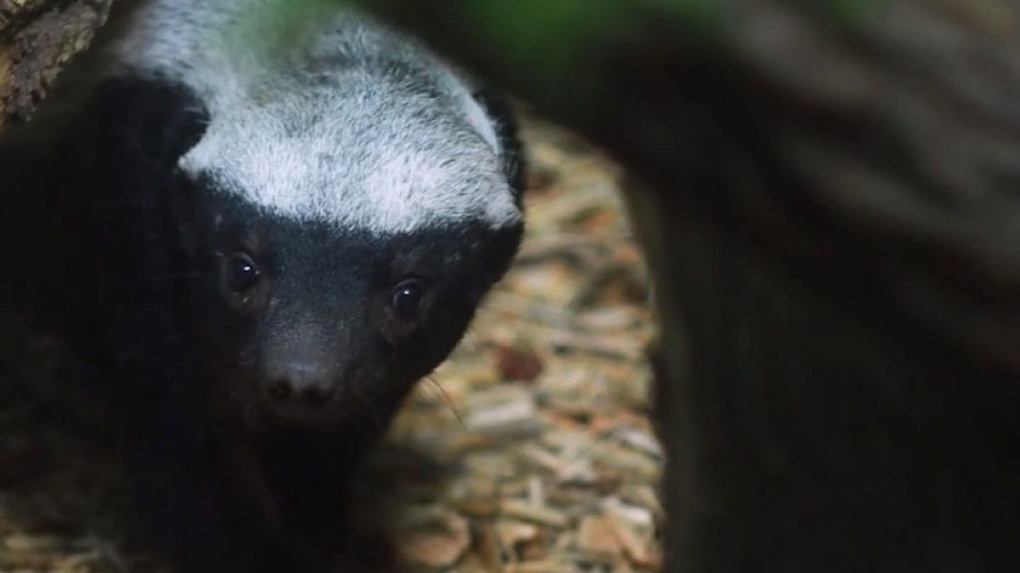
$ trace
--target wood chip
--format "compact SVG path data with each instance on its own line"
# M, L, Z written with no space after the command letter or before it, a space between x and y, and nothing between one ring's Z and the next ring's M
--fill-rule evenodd
M543 363L534 350L523 346L515 346L497 345L494 350L496 366L501 376L506 380L516 380L533 382L543 370Z
M612 443L602 442L592 446L592 457L596 460L618 469L624 474L642 482L653 482L658 481L662 466L655 460L641 454Z
M466 428L477 432L490 433L507 433L515 431L540 431L541 421L537 417L537 411L533 396L526 394L518 397L510 401L472 410L463 423Z
M644 527L650 529L654 526L654 517L652 511L644 507L624 503L618 496L611 496L602 501L601 507L607 512L624 519L635 525Z
M577 534L577 547L581 554L588 558L605 559L611 562L622 555L623 547L611 521L603 515L590 515L582 518Z
M661 446L656 437L650 432L633 428L623 428L615 432L615 437L621 441L622 443L650 456L657 458L662 458L663 454Z
M471 543L470 529L468 520L463 517L453 513L448 513L439 521L406 533L401 542L400 548L403 558L412 563L433 568L447 567L452 565L464 554Z
M518 563L508 564L505 569L505 573L577 573L577 570L573 563L551 560L545 561L530 561Z
M658 550L654 545L653 540L648 537L643 537L639 535L622 521L618 519L610 519L608 522L619 542L622 546L626 555L633 564L641 569L652 570L658 570L661 557Z
M514 499L504 499L501 503L500 508L501 512L504 516L521 519L525 521L557 528L563 528L569 526L569 517L561 512L546 506L533 505L525 501Z
M533 524L514 520L502 519L504 520L498 520L494 527L495 533L502 547L507 548L512 548L523 542L532 541L538 537L539 533L539 527Z
M648 509L657 518L661 518L664 514L656 489L653 486L645 484L630 484L621 488L619 492L620 497L625 501L638 506Z
M520 456L535 466L547 470L551 473L558 475L563 472L569 467L569 463L559 456L533 443L523 445L519 448Z

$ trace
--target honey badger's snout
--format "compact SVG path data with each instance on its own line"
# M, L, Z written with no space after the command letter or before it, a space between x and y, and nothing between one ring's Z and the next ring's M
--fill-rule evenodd
M330 324L321 318L314 319L306 315L282 316L270 321L261 342L262 356L259 378L259 390L262 403L269 412L281 418L297 422L304 420L314 421L329 417L332 404L344 393L340 390L348 380L357 349L352 339L348 320L341 324Z
M273 408L293 411L297 413L309 409L318 409L325 405L334 394L337 386L336 377L336 368L327 360L316 357L308 358L294 357L290 359L278 360L268 365L263 391L267 401Z

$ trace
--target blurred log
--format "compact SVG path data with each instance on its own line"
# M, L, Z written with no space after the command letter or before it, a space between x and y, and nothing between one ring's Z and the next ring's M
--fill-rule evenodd
M426 38L443 51L611 151L639 181L627 196L656 277L663 335L655 360L660 433L669 454L664 490L669 516L667 570L688 573L754 571L1014 571L1020 564L1014 545L1020 534L1020 7L1008 0L905 0L893 2L747 0L684 2L621 0L561 2L372 0L365 5Z

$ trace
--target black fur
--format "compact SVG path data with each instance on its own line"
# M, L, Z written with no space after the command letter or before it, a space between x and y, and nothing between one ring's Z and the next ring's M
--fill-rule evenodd
M497 232L479 225L437 227L401 236L361 232L340 233L330 225L283 219L218 190L210 180L190 180L175 168L179 157L199 140L209 119L200 101L184 87L156 78L124 77L104 83L57 147L65 166L45 180L46 197L32 209L45 216L48 204L62 207L53 226L64 230L46 257L59 268L40 281L38 264L19 264L17 274L57 288L40 291L43 310L55 296L63 302L49 314L76 342L99 374L91 381L117 414L139 497L160 538L185 571L295 571L323 569L331 560L329 547L344 530L345 484L381 435L413 384L442 362L462 336L482 296L505 271L522 238L520 226ZM280 416L265 397L267 355L283 344L326 352L340 382L327 404L303 417ZM259 261L265 291L238 307L223 292L224 255L243 248ZM411 275L427 286L422 315L412 321L394 319L388 306L394 285ZM519 195L523 183L514 123L505 108L499 108L500 141L509 148L507 175Z

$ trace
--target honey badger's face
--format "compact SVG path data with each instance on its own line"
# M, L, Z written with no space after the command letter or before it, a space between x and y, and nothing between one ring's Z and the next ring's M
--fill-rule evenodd
M184 216L188 247L202 278L196 324L210 338L231 396L249 413L264 413L278 421L296 424L327 425L371 417L383 424L414 383L435 368L460 340L481 298L505 271L520 242L523 224L505 164L489 139L445 118L391 109L361 110L341 123L323 125L285 105L244 112L243 120L215 122L180 162L181 198L188 198ZM246 132L261 121L259 141L245 139ZM380 131L380 120L398 118L399 127Z
M325 425L360 417L387 417L413 384L437 366L460 340L481 298L506 269L520 239L521 225L496 230L475 224L417 229L412 233L379 233L338 229L328 224L304 222L265 212L206 186L199 187L194 252L201 274L197 319L206 336L211 336L233 398L243 401L247 413L265 413L289 423Z
M460 339L480 299L505 269L519 241L520 227L496 230L475 226L422 229L415 232L386 235L349 231L257 212L251 205L203 191L200 238L197 247L203 275L201 299L207 304L198 318L216 340L217 355L234 362L233 375L226 376L236 397L258 407L254 410L294 423L327 424L355 417L388 416L416 381L443 361Z

